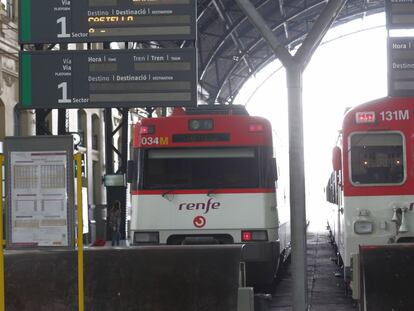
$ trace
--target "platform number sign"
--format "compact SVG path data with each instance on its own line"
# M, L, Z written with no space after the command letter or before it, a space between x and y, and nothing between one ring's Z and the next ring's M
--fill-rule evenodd
M19 42L23 44L44 43L65 43L88 42L121 41L181 40L195 40L196 34L196 0L153 0L149 1L125 0L19 0L20 17L19 24Z
M61 92L61 96L58 100L58 103L61 104L71 103L72 102L68 97L68 84L67 82L63 82L58 85L58 89L60 89L62 93Z
M160 107L193 106L197 103L196 51L193 47L183 49L114 50L66 51L25 51L20 54L21 63L20 70L20 102L23 108L28 109L49 108L60 108L64 109L79 108L144 107L151 105ZM165 144L165 138L160 138L159 144Z
M60 26L60 32L58 32L57 37L60 38L70 38L70 34L67 31L67 18L65 17L61 17L57 19L57 24L61 25Z

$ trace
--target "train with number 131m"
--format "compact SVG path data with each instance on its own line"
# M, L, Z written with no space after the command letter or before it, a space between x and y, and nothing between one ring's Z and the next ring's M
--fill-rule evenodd
M414 274L414 97L398 98L386 97L354 107L346 113L338 140L333 152L333 171L326 188L327 199L332 212L329 218L329 228L338 252L338 258L344 278L352 292L353 299L359 300L360 310L414 310L414 302L411 286Z

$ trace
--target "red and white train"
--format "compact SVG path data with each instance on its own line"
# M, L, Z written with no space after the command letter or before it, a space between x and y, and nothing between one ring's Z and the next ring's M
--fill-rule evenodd
M132 204L130 233L132 245L223 244L244 244L242 252L242 261L246 262L247 283L264 285L272 282L280 261L287 254L290 244L289 206L288 189L276 189L276 183L283 184L274 158L271 124L263 118L249 116L244 107L230 106L206 106L205 108L187 109L176 108L172 116L144 119L135 127L133 150L136 175L132 185ZM279 218L279 214L286 215L284 219Z
M349 283L354 299L360 299L361 310L412 310L412 294L405 290L409 287L402 278L411 274L411 283L414 269L404 263L407 258L414 258L414 184L414 98L395 98L387 97L354 107L346 113L338 143L333 152L333 172L326 188L327 199L330 203L331 215L329 219L329 227L336 244L343 266L344 279ZM409 305L397 306L406 298ZM387 293L382 286L389 286Z

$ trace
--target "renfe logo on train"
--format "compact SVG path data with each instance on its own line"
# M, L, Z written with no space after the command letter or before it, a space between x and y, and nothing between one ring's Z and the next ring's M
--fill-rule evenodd
M206 219L202 216L197 216L193 219L193 223L196 228L200 228L204 227L206 223Z
M206 214L211 210L209 209L219 209L219 208L221 204L220 202L212 202L213 198L211 198L205 203L201 203L203 202L197 203L181 203L178 208L178 210L203 210L205 215Z

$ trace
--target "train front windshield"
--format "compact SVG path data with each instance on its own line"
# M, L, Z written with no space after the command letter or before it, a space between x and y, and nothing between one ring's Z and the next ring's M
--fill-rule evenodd
M206 189L229 188L255 188L263 186L263 179L270 179L265 177L266 173L262 152L255 148L243 147L237 148L187 148L165 149L153 149L145 150L141 160L142 165L140 165L142 172L140 185L142 189Z
M398 184L404 181L404 143L402 135L398 133L364 133L362 134L353 134L350 139L351 147L351 174L352 182L357 185L372 184Z

